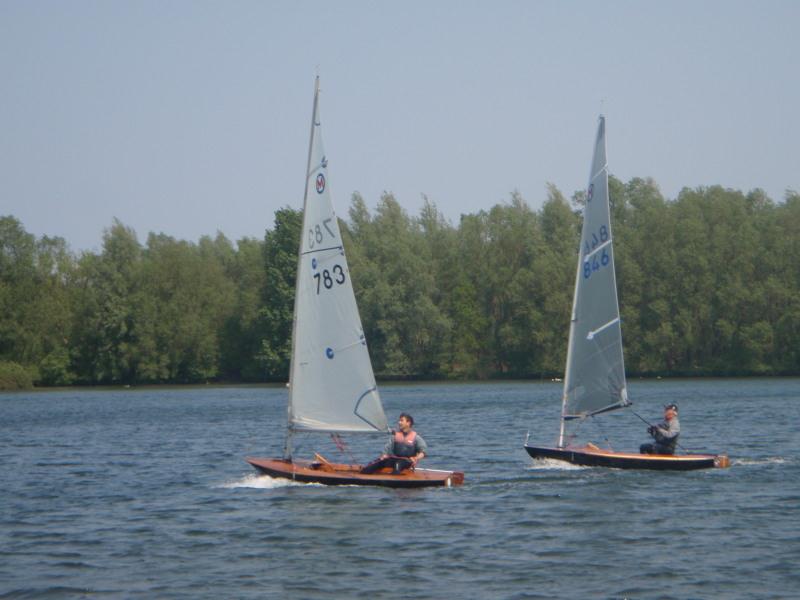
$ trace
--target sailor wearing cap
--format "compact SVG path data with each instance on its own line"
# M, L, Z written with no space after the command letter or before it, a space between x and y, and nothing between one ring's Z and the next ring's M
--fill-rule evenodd
M678 418L678 408L676 404L672 403L664 406L664 421L656 426L652 425L648 427L648 433L655 439L655 443L642 444L640 447L640 454L660 454L671 455L675 453L675 449L680 432L680 426Z

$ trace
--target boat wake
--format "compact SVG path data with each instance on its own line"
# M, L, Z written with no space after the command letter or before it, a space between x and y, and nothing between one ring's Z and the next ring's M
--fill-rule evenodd
M560 460L548 458L536 458L538 459L533 459L532 464L528 466L528 470L582 470L588 468L580 465L576 465Z
M772 465L780 465L785 464L790 461L782 457L765 457L767 458L755 459L732 459L730 463L734 466L749 466Z
M228 489L244 488L265 489L275 489L295 486L318 485L320 484L298 482L282 478L274 478L267 475L249 474L239 479L215 486L213 487Z

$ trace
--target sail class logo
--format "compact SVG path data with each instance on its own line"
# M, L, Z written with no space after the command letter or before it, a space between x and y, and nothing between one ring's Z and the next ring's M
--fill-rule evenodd
M593 193L594 183L590 184L588 189L587 192L587 202L591 202L593 195Z
M325 187L325 179L324 175L321 173L317 175L316 180L316 189L317 193L321 194L324 191Z

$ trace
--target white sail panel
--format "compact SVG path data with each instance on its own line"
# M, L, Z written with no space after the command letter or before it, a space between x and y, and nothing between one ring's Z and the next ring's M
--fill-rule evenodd
M562 416L566 419L586 416L628 404L616 283L608 191L608 174L606 158L605 119L600 116L585 206L569 341Z
M318 106L319 88L317 79L314 104L301 240L298 262L290 380L289 425L294 429L346 432L365 431L388 431L388 425L377 389L350 277L339 227L330 196L327 158L323 149Z

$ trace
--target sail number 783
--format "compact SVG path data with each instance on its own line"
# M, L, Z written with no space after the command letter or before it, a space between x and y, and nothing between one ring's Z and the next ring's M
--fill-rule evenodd
M330 289L336 284L340 285L344 283L346 279L343 268L337 264L332 267L331 272L324 268L320 273L316 273L312 276L316 281L316 294L320 293L321 288Z

